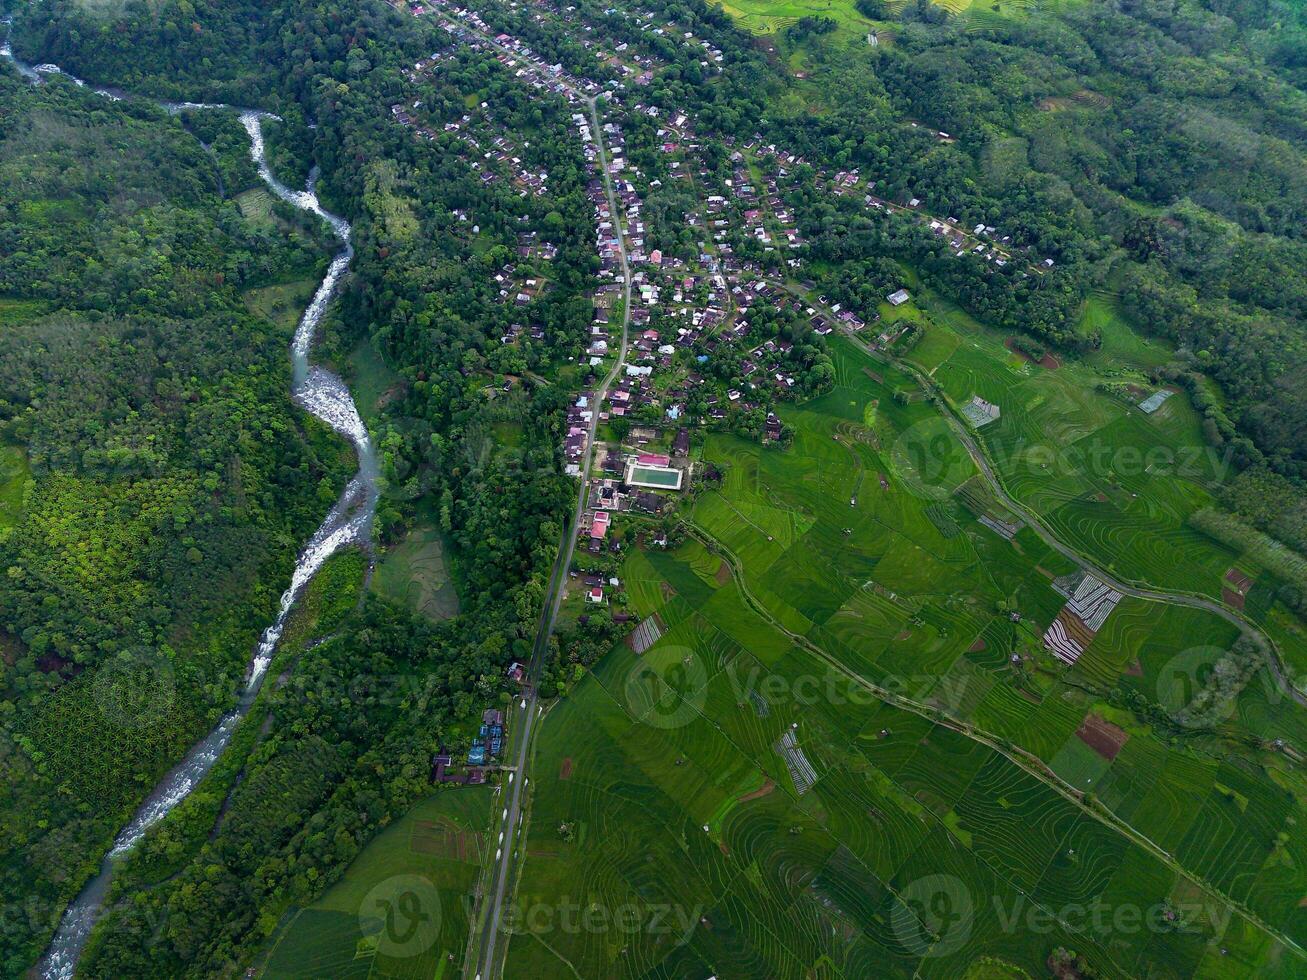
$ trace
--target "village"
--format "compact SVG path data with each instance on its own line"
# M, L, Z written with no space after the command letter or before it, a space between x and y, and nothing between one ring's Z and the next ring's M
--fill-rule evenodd
M899 314L913 299L905 281L886 289L875 309L853 310L830 300L807 277L807 248L789 197L800 169L811 169L802 157L758 137L747 141L719 140L729 153L724 165L713 165L691 114L653 104L640 95L664 63L647 49L601 37L593 24L582 22L580 43L595 59L594 77L574 73L537 55L524 41L496 29L475 10L436 0L407 7L416 17L432 12L457 44L492 58L523 85L566 102L588 172L586 187L599 262L589 332L578 358L588 374L568 409L562 449L566 474L587 481L586 497L563 593L564 616L574 620L602 607L617 621L631 618L621 609L622 583L614 573L630 520L646 534L695 487L699 431L720 428L776 445L787 438L777 405L814 395L811 366L824 337L841 330L872 349L890 349L913 325ZM421 101L392 105L393 117L426 139L451 138L466 149L468 164L485 184L506 179L520 195L548 195L548 173L525 163L524 144L494 122L494 107L483 101L440 123L421 121ZM1001 269L1015 261L1027 262L1020 275L1039 274L1054 264L1016 258L1010 236L987 224L965 229L955 217L932 217L916 197L898 203L876 195L877 182L849 169L815 175L818 186L833 196L858 200L870 216L906 216L945 241L953 256L973 255ZM505 349L546 335L530 316L531 303L548 287L548 265L557 248L534 232L522 232L514 259L494 275L501 300L524 312L499 339ZM446 753L438 779L480 779L498 757L504 734L488 714L462 771ZM652 16L613 13L632 30L703 49L702 68L719 66L721 54L688 33L657 25ZM977 428L999 416L998 405L967 405L966 418ZM415 63L409 77L413 82L436 71L447 51ZM536 0L534 19L575 12ZM599 379L611 370L622 352L615 379L600 393ZM611 180L618 213L610 207L604 178ZM646 543L666 543L665 532L653 530ZM477 231L474 215L455 214ZM927 130L939 141L951 141L949 134ZM630 310L623 304L629 274Z

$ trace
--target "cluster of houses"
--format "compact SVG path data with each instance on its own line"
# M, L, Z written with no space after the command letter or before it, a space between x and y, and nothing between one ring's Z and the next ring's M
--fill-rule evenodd
M529 167L524 161L521 150L502 128L495 127L488 104L482 101L477 108L478 118L467 112L458 119L446 122L439 129L419 119L424 104L421 99L391 105L392 117L428 140L437 140L442 132L454 140L467 146L472 152L469 164L479 175L482 182L488 184L508 178L521 194L541 196L548 192L548 174L546 170ZM415 83L430 78L439 64L448 55L439 52L420 60L404 73L407 81Z
M499 62L521 80L535 88L571 99L579 93L588 96L595 96L603 89L594 80L577 76L566 71L561 64L548 64L545 59L535 54L525 42L491 28L476 11L442 0L431 0L427 6L411 3L408 10L419 17L430 9L438 9L454 21L442 21L441 25L454 37L475 50L490 51ZM482 37L493 37L493 47L486 44Z
M452 753L443 748L434 756L431 777L432 782L471 785L486 783L487 767L493 765L502 753L504 746L504 716L502 710L488 707L483 713L477 736L473 739L466 757L466 766L456 764ZM514 664L520 671L520 665Z
M710 43L697 37L693 32L660 19L663 15L641 10L631 11L610 7L603 11L604 16L625 21L631 34L647 34L699 52L699 67L706 74L719 74L723 61L723 52ZM645 50L638 51L630 41L618 39L610 47L594 40L596 26L582 19L578 25L583 36L578 40L584 47L595 52L601 62L617 70L624 80L643 85L651 81L656 70L666 66L662 59L652 56ZM579 10L572 4L560 8L548 0L531 0L533 7L551 13L573 25L578 23Z
M480 725L478 737L474 738L468 756L468 765L484 765L491 759L496 758L502 753L504 736L503 715L501 710L494 708L487 708L483 714L482 724Z
M818 175L819 180L832 194L847 195L862 191L865 205L873 212L912 212L933 231L947 240L954 255L973 254L1001 269L1013 261L1011 236L983 223L971 229L963 228L956 217L939 218L921 211L922 200L914 197L901 205L872 194L877 182L865 179L855 170L841 170L832 175ZM776 175L765 178L768 203L779 225L777 235L792 250L798 251L803 243L794 218L783 205L778 180L784 180L803 159L773 144L764 145L757 134L743 149L775 157L779 167ZM518 40L501 34L495 40L534 64L533 83L564 95L567 88L593 95L602 89L595 81L568 75L559 65L547 65ZM643 31L702 47L706 55L701 64L707 70L720 70L723 54L706 42L669 24L658 25L653 12L626 13L611 9L604 14L631 19ZM766 226L761 209L746 207L742 222L752 236L770 245L772 237ZM709 223L720 247L733 223L725 215L712 215L712 207L723 202L709 201ZM435 0L436 4L485 33L490 30L474 12ZM642 74L658 66L652 57L630 55L628 42L622 42L615 54L629 55ZM747 174L737 171L731 182L745 193L740 197L747 205L752 187ZM910 125L926 131L945 144L955 142L954 136L911 120ZM560 11L543 0L537 0L537 5L563 17L575 15L575 7L565 7ZM1030 259L1030 268L1039 273L1054 267L1053 259ZM801 255L786 256L785 264L792 268L800 268ZM678 118L684 133L689 134L689 123L683 114ZM594 32L592 24L582 28L587 35Z
M680 425L692 399L706 422L723 422L735 411L752 411L795 389L800 380L788 366L792 343L779 338L756 343L742 352L734 386L723 390L708 384L708 361L731 346L750 343L750 307L798 305L818 335L840 328L859 332L867 325L857 313L831 305L821 311L801 305L764 266L736 255L730 244L741 233L765 245L764 253L780 250L790 268L801 268L803 240L783 196L784 183L804 161L797 155L757 137L738 146L728 139L732 175L719 184L699 154L700 143L689 115L637 102L629 110L658 120L657 137L672 177L703 185L699 211L684 218L702 234L697 259L687 261L650 246L640 189L646 178L629 160L622 125L614 119L599 122L600 132L585 100L600 90L597 82L571 76L558 65L549 65L521 41L501 32L490 46L474 32L490 31L476 13L445 4L443 8L471 29L454 28L470 45L482 45L527 83L563 96L574 107L572 117L590 172L586 193L593 208L600 273L586 355L591 368L599 369L612 354L623 289L623 246L629 264L631 284L629 351L623 371L601 401L595 388L582 392L569 408L563 446L568 473L579 475L597 423L624 417L666 425ZM908 210L876 198L860 173L852 168L824 178L834 193L859 194L880 210ZM528 304L540 282L517 282L504 273L500 295L517 303ZM764 436L780 440L783 428L773 414L765 425ZM525 335L527 329L515 324L502 339L508 344ZM749 160L772 158L758 179ZM902 289L886 297L892 307L910 299ZM611 181L618 208L611 206L601 166ZM891 344L897 333L891 326L876 341ZM974 237L948 222L949 234ZM997 235L993 229L980 228L980 235Z
M620 551L620 545L610 534L615 514L627 513L660 516L671 505L672 495L684 489L692 465L689 460L690 438L688 429L681 427L674 438L670 454L627 450L614 446L605 446L603 459L597 474L590 482L582 518L577 529L578 545L590 554L597 555L607 551ZM605 587L618 588L622 584L618 578L584 573L574 568L571 572L572 579L583 579L586 603L607 604Z

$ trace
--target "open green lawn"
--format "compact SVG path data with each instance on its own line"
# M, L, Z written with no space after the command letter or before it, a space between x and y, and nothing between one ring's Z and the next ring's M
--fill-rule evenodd
M425 800L374 838L349 866L343 877L310 906L295 911L282 923L263 959L261 976L274 980L323 977L428 979L460 977L469 928L468 910L480 867L490 843L488 830L493 791L488 785L442 791Z

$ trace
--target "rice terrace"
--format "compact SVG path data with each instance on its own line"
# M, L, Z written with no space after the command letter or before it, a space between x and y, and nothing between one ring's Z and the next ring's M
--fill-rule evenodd
M191 977L314 980L1295 980L1307 977L1307 7L1297 0L337 0L6 0L0 10L0 921L0 976L48 980Z

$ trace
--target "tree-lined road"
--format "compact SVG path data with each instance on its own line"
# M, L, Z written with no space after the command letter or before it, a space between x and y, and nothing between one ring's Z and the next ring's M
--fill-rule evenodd
M517 866L519 840L524 840L522 813L523 795L528 779L532 737L540 714L537 689L574 551L577 533L589 494L600 405L624 366L627 354L631 303L631 276L625 240L625 223L619 211L608 164L609 160L601 129L596 99L570 89L572 96L586 105L597 149L598 161L613 226L616 230L623 287L623 309L620 344L616 360L593 393L587 443L581 463L580 485L571 523L562 530L557 558L552 569L527 672L529 692L519 701L516 711L517 749L501 815L497 849L483 894L489 898L480 918L482 930L477 946L476 980L489 980L499 974L497 959L505 954L497 942L501 927L504 900ZM480 34L481 40L508 54L518 55Z

